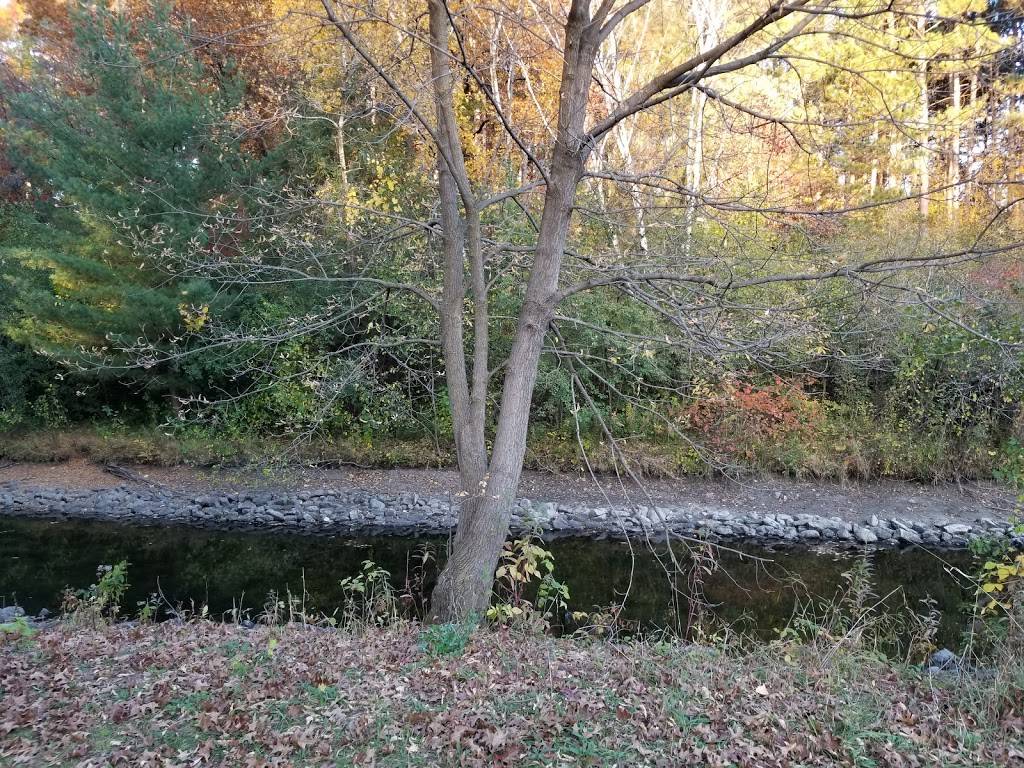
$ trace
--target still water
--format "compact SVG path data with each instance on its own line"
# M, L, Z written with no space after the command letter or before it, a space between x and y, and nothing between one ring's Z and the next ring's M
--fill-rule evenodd
M200 609L204 604L213 618L239 605L257 616L270 592L305 594L307 605L329 614L345 602L339 580L357 573L367 559L388 570L396 587L402 589L408 580L421 582L415 591L427 594L445 557L447 540L435 538L381 537L364 538L303 536L274 533L208 531L182 527L135 527L103 522L49 521L0 518L0 604L18 603L30 612L58 609L64 588L82 589L94 582L98 565L128 560L130 588L123 605L133 614L137 603L159 590L168 602ZM795 549L769 550L742 544L746 556L727 550L718 551L715 568L703 581L704 602L715 618L753 636L770 639L789 621L797 601L832 598L844 584L843 576L859 558L867 558L878 596L890 595L886 610L920 609L922 599L931 598L941 615L939 641L955 648L963 625L963 603L970 595L949 569L972 570L969 553L883 550L864 555ZM622 617L636 628L678 627L690 610L679 590L688 591L686 574L670 577L665 546L584 539L561 539L548 543L555 560L555 575L570 588L570 610L589 611L625 601ZM426 567L418 567L425 551L429 554ZM680 547L680 561L689 563Z

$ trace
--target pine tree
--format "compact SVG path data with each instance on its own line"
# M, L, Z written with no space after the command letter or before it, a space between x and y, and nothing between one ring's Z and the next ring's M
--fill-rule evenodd
M77 363L96 360L96 351L108 355L125 339L166 340L181 333L191 307L208 305L213 299L213 288L202 281L176 282L160 260L186 243L203 245L209 238L208 218L217 211L244 209L244 189L257 182L268 160L243 146L235 117L244 102L245 83L229 66L215 70L201 60L191 45L188 27L178 24L168 4L155 4L148 13L127 17L100 6L79 6L72 14L73 43L66 61L31 53L31 39L25 42L29 74L3 94L9 117L3 136L13 166L27 179L25 200L6 204L0 217L0 268L10 300L7 317L0 317L8 338L33 351ZM174 391L185 385L178 370L145 375L151 392ZM108 368L92 371L93 378L132 381L135 373Z

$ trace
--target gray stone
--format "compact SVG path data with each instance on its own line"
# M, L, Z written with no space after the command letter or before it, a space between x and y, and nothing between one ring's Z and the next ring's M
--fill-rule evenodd
M534 513L537 520L542 521L549 520L555 517L557 508L555 504L548 502L537 504L534 508Z
M24 610L19 606L14 605L0 608L0 623L8 623L13 621L18 618L26 616Z
M903 529L898 532L898 538L900 542L908 544L921 544L922 542L921 536L915 531L911 529Z
M929 659L929 665L941 669L948 669L958 666L959 660L957 656L950 650L943 648L933 653Z
M855 525L853 529L853 537L859 542L863 544L870 544L878 542L878 537L872 529L864 526Z
M390 494L351 489L341 491L279 490L271 493L258 489L247 493L210 491L192 496L168 489L129 487L70 490L32 487L12 482L0 484L0 514L78 519L94 518L181 521L212 527L250 527L279 526L320 530L386 529L391 532L444 532L454 526L455 516L447 498L424 497L408 492ZM685 502L672 506L623 508L591 507L581 504L556 504L519 499L516 503L515 525L525 528L537 523L566 532L581 531L600 536L620 536L623 523L628 531L658 531L663 524L676 533L691 533L698 529L722 537L815 542L853 539L863 544L896 543L962 547L972 534L984 532L1013 536L1004 523L981 517L971 524L956 522L926 524L895 518L890 522L871 514L869 524L850 523L836 516L772 513L733 499L733 509L718 502Z

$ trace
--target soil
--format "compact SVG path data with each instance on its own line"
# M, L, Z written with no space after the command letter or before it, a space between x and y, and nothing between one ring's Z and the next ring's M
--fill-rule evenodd
M518 495L536 500L603 506L633 504L674 506L692 503L760 513L812 514L860 522L874 515L923 523L974 522L984 517L1005 522L1021 510L1014 493L996 484L979 482L936 485L881 481L842 484L777 478L644 480L642 485L612 477L593 478L583 475L525 472ZM0 483L12 481L27 485L61 488L107 488L132 483L155 484L195 493L216 489L315 489L332 490L357 488L376 493L414 492L428 497L457 493L458 475L454 470L404 469L211 469L139 466L109 469L83 459L57 464L13 464L0 469Z

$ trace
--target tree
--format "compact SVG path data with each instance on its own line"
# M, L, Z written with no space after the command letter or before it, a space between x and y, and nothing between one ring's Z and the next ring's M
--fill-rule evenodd
M193 354L195 349L264 344L270 349L332 329L354 329L304 374L313 388L336 394L332 363L406 345L439 346L462 489L454 547L431 600L434 621L461 621L485 612L521 474L540 363L547 352L564 364L575 408L592 408L603 433L613 438L584 382L589 378L614 389L573 334L597 333L630 348L637 359L667 348L691 357L785 361L800 355L827 358L817 321L832 312L850 325L914 303L971 333L955 311L973 298L969 284L938 279L936 273L996 256L1017 256L1021 243L1006 222L1019 200L1012 191L984 210L984 220L943 237L918 226L920 201L934 189L894 189L879 199L869 183L855 195L832 193L867 136L889 132L926 150L935 112L921 110L921 50L902 44L917 33L920 3L860 0L848 5L807 1L715 4L696 35L670 33L673 4L647 0L571 0L566 9L510 0L486 10L443 0L427 0L424 18L402 3L343 4L322 0L324 25L341 36L346 62L361 61L368 83L366 118L375 128L359 174L344 164L341 199L303 192L272 195L248 219L253 236L239 254L193 249L176 260L213 284L323 293L320 309L234 330L216 317L169 353L139 349L146 364ZM942 55L972 59L999 55L976 3L934 21L942 27L965 29ZM640 14L660 24L658 54L618 71L631 44ZM640 307L644 323L617 327L612 311L597 321L587 297ZM862 98L837 117L814 105L844 87ZM870 62L852 69L833 50L839 40ZM390 142L401 161L386 172L372 152ZM231 219L215 211L200 222L214 232ZM351 148L350 121L327 117L343 134ZM618 130L619 152L597 151ZM810 181L822 177L836 180L823 195ZM420 320L411 307L427 307L437 325ZM875 235L867 245L852 235L869 226ZM869 333L885 320L871 320L850 333ZM509 72L503 93L496 57ZM1019 348L987 339L1008 355Z
M444 285L440 299L430 299L440 314L441 339L464 497L452 554L433 594L432 615L438 621L460 620L483 612L489 602L493 572L504 540L523 464L532 398L545 341L558 319L559 308L580 292L612 286L658 309L668 319L685 325L693 297L679 296L696 285L739 297L771 282L818 282L833 279L871 281L916 262L931 265L987 251L980 241L956 254L897 255L800 273L719 277L703 272L689 273L670 261L654 269L641 264L647 243L620 263L595 264L594 275L567 286L564 275L571 227L590 159L601 140L624 123L686 94L701 93L692 125L699 136L705 96L737 111L784 126L797 122L783 113L763 115L756 108L733 102L716 84L740 72L776 63L787 66L786 53L798 39L821 33L821 21L834 27L850 22L850 36L864 20L885 15L913 16L913 7L892 11L892 4L864 2L847 7L833 3L773 2L767 8L743 7L743 20L718 33L708 34L703 24L697 51L674 62L626 94L615 93L603 109L596 107L592 92L601 85L595 69L600 49L626 20L650 4L645 0L572 0L562 21L561 71L557 79L557 108L552 137L540 148L518 143L533 179L524 187L497 193L480 189L467 169L466 146L456 111L457 71L463 79L461 88L477 88L502 126L515 141L518 134L482 75L465 56L459 22L463 15L444 0L427 0L431 115L421 112L420 100L404 90L362 45L354 24L345 20L331 0L323 0L327 18L404 105L436 152L441 236L444 254ZM523 268L522 300L509 353L498 365L490 358L488 272L483 219L489 206L537 189L540 197L536 243ZM488 447L488 400L491 382L499 369L504 375L493 427L493 446ZM637 198L636 183L652 184L652 180L631 178L630 197ZM700 189L674 190L700 200ZM472 320L464 324L467 293ZM700 179L691 162L689 179ZM468 351L464 327L471 327ZM690 154L702 152L699 142Z
M102 8L73 7L67 19L69 36L61 39L59 54L48 42L42 47L53 55L28 54L26 71L2 91L10 117L3 134L9 159L26 181L24 198L5 207L2 252L7 280L18 286L11 299L17 313L3 319L9 337L37 353L82 363L96 350L117 347L144 334L160 341L181 333L214 297L211 287L202 281L169 281L159 262L161 251L195 241L205 248L229 248L230 228L211 239L196 224L196 212L244 209L246 194L235 194L244 183L252 190L273 161L245 149L232 116L242 107L246 86L227 58L214 67L202 60L168 4L137 7L132 17ZM177 390L185 377L181 370L163 369L143 383L155 395ZM131 380L138 372L105 368L91 370L96 377ZM161 242L161 249L146 250L134 248L140 231ZM213 57L209 44L200 48Z

